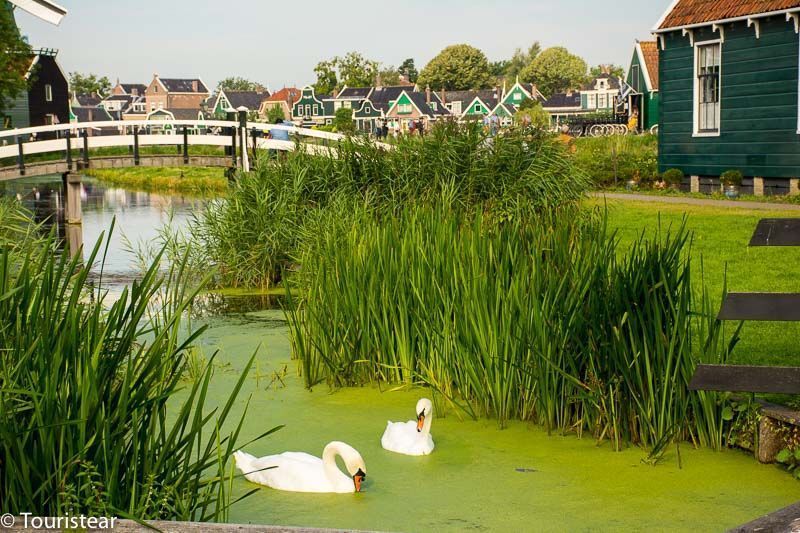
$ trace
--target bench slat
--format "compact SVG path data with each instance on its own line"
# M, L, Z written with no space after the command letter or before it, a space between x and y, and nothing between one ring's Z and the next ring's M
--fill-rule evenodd
M689 385L690 390L701 391L736 392L786 394L800 394L800 367L766 367L715 365L699 365Z
M800 246L800 219L765 219L760 221L750 243L750 247L785 247Z
M718 318L727 321L784 321L791 322L800 321L800 294L788 293L729 293L723 303Z

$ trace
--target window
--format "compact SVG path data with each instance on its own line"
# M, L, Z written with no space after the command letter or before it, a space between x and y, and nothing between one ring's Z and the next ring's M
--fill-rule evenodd
M437 111L437 102L430 102L429 105L433 111Z
M597 97L599 101L598 106L599 108L603 109L607 107L607 96L606 94L602 94Z
M318 113L319 109L318 104L314 104L313 107L313 115L318 115Z
M590 94L592 95L588 95L588 108L591 109L596 109L597 107L597 96L594 94Z
M451 105L451 111L455 114L461 114L462 110L461 102L453 102Z
M481 104L476 104L474 109L475 113L481 113L483 112L483 108Z
M311 116L311 106L310 104L306 104L305 107L305 116Z
M720 134L720 119L721 57L721 45L718 41L710 44L697 44L696 49L696 56L695 113L695 134Z
M413 112L413 108L411 104L399 104L398 107L398 113L401 114L410 114Z
M522 94L519 92L515 92L513 96L513 100L516 101L520 101L522 98Z
M52 87L50 84L46 84L48 85L45 85L45 99L48 103L53 101L53 94Z
M365 114L371 114L371 108L367 106L364 109Z

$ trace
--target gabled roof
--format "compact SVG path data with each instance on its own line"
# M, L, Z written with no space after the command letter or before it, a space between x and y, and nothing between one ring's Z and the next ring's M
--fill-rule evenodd
M642 66L644 76L648 86L649 91L659 91L659 49L657 41L641 41L637 43L637 53L639 56L639 61Z
M74 99L78 104L79 106L86 107L94 107L98 106L101 102L101 98L96 94L75 94Z
M284 88L274 93L267 98L266 101L273 102L280 101L284 101L288 102L292 104L296 103L301 97L301 90L294 87L289 88Z
M499 96L499 91L492 89L486 90L476 90L454 91L445 91L444 95L446 103L457 102L461 102L463 108L473 103L476 98L478 98L488 105L491 100L497 101Z
M158 78L162 85L171 93L209 93L208 89L202 80L198 79L182 79ZM194 83L197 83L198 90L194 91Z
M140 84L120 84L120 86L127 95L132 95L136 91L138 95L144 95L148 85Z
M237 109L240 107L246 107L249 111L258 110L263 100L267 99L269 97L269 93L265 92L251 91L223 91L233 109Z
M681 28L689 26L724 22L733 19L745 18L754 15L773 14L777 15L800 7L800 0L675 0L656 25L656 31Z
M70 108L72 113L78 122L99 122L112 121L114 119L105 108L94 106L74 106Z
M543 107L547 109L570 108L581 108L581 94L577 92L572 94L562 93L553 94L549 99L544 102Z
M431 92L431 101L436 103L435 109L428 104L426 93L407 90L401 90L398 99L394 100L393 106L390 107L389 111L396 105L400 95L405 94L422 115L425 115L431 117L450 115L450 113L442 103L438 96Z
M337 100L361 100L367 98L373 89L372 87L344 87L339 93L336 97Z
M370 95L370 100L376 109L386 112L390 107L389 103L397 100L404 91L409 91L409 88L404 86L392 86L390 87L376 87Z
M54 25L59 25L68 12L65 8L49 0L8 0L12 5L18 7L31 14Z

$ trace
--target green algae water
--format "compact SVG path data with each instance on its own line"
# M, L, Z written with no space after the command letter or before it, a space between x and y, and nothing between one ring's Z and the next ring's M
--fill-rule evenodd
M548 435L539 427L518 422L501 431L495 422L460 419L452 412L434 419L432 431L437 447L431 456L418 458L396 455L383 450L379 442L387 421L412 420L415 401L427 392L420 389L398 392L373 388L348 389L332 392L324 385L310 391L304 389L290 358L290 347L282 311L241 312L203 320L211 327L204 337L204 353L219 350L219 365L212 386L216 401L225 398L250 355L258 348L257 366L236 408L241 411L250 400L242 442L246 442L274 426L285 425L283 430L245 449L256 456L299 450L319 456L326 443L339 439L357 448L366 460L368 479L363 493L350 495L316 495L280 492L266 487L233 507L230 522L393 531L723 531L800 500L800 484L776 467L760 465L748 454L736 451L715 452L680 446L681 469L674 448L656 468L642 463L644 452L633 447L618 454L586 437ZM234 483L234 498L257 486L239 477Z

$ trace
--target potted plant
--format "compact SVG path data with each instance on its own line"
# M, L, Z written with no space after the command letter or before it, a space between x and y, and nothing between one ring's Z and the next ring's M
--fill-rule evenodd
M724 187L724 195L730 199L735 199L739 197L739 190L742 184L743 176L741 172L737 170L728 170L722 174L721 181Z
M684 173L679 169L673 168L669 169L662 174L662 181L673 190L679 190L684 178Z

